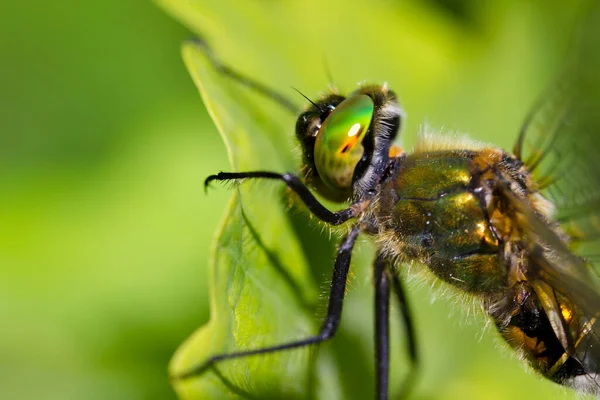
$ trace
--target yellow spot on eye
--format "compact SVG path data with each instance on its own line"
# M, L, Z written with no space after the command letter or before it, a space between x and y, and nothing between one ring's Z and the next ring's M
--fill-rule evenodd
M352 137L359 133L359 132L361 128L361 124L359 123L357 123L353 125L348 132L348 137Z

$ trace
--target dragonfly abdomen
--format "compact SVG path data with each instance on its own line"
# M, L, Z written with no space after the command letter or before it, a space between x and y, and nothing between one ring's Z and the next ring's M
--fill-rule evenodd
M503 338L514 348L527 359L532 367L546 377L558 383L579 388L589 392L598 392L598 379L596 372L598 365L594 350L586 355L580 353L587 353L589 345L586 341L598 339L593 332L586 332L584 326L588 321L583 318L580 310L576 310L568 299L549 288L548 294L552 297L552 302L556 304L560 313L553 327L551 320L537 292L546 290L526 280L516 283L504 293L501 300L486 307ZM585 344L581 343L583 338Z

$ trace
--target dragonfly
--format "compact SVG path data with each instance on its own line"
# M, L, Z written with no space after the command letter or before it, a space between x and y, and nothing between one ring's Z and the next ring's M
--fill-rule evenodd
M308 105L297 117L296 138L302 147L302 174L268 171L222 172L209 176L204 183L255 180L278 180L294 192L312 215L327 225L349 227L339 244L331 278L326 315L316 335L267 347L213 355L206 361L172 377L178 380L194 379L226 360L291 350L318 344L334 337L340 324L353 248L360 234L372 237L377 249L373 267L375 294L375 399L384 400L389 396L390 297L394 295L399 303L411 367L404 380L402 398L408 397L416 380L419 359L416 333L398 269L409 263L422 265L436 278L477 300L508 344L536 371L551 381L588 393L600 395L600 281L595 271L593 250L598 248L600 234L600 75L599 55L581 50L558 80L543 94L524 121L512 151L466 139L455 139L424 133L410 153L395 145L405 114L394 91L385 84L365 84L346 96L331 91ZM194 43L206 54L216 71L270 98L296 114L296 106L278 92L224 64L202 39ZM600 36L590 28L580 47L589 50L600 44ZM345 203L349 206L332 212L315 197L314 192L333 202Z

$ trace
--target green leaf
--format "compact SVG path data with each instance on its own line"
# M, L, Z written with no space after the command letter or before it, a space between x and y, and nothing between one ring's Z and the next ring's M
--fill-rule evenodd
M536 59L527 44L528 25L511 24L506 37L492 38L429 8L426 2L269 1L265 2L158 0L161 6L209 43L222 60L237 70L285 94L301 106L305 101L290 89L291 85L314 99L329 83L328 68L341 93L352 91L358 81L388 82L412 110L406 128L409 143L430 110L456 124L479 129L487 135L478 138L510 145L505 132L517 129L519 120L529 105L529 99L513 98L511 90L535 87L527 74L514 79L514 71L506 67L504 46L514 49L511 60L520 65L535 65ZM170 364L170 373L183 372L216 354L284 343L318 332L323 282L330 277L336 242L298 206L280 183L255 181L233 186L233 195L215 245L211 262L210 288L211 320L181 346ZM181 399L370 399L374 390L372 334L372 294L369 290L371 252L357 252L352 267L356 275L345 303L341 330L331 343L315 348L221 362L217 371L210 371L199 377L174 383ZM491 392L498 398L528 398L532 392L522 391L521 381L534 385L533 393L551 393L553 385L523 373L516 359L499 360L492 340L473 350L480 328L453 328L447 317L453 305L441 304L432 309L427 291L416 289L411 291L422 355L422 365L430 369L419 390L429 398L485 398ZM215 71L198 45L188 41L184 46L182 56L224 141L234 171L270 170L279 172L296 171L299 166L293 136L295 117L278 105ZM398 353L404 342L397 338L399 329L393 324L392 392L398 392L409 363ZM490 10L490 23L502 24L508 4ZM504 104L500 115L497 95L507 91L511 94L510 109ZM476 363L486 359L501 371L498 376ZM523 46L512 46L517 36ZM465 382L456 378L470 372ZM504 381L516 382L514 391ZM547 392L538 391L545 383Z
M305 336L316 331L312 301L318 297L315 283L309 273L306 259L288 217L288 207L282 200L281 191L271 184L251 183L236 188L214 250L211 272L211 320L179 350L172 363L172 372L177 373L186 370L214 354L233 351L237 349L254 349ZM235 170L246 170L266 169L278 171L293 170L293 163L285 156L291 151L284 135L278 134L283 127L272 120L273 114L253 105L252 99L210 68L204 55L193 42L183 46L184 58L224 139ZM297 351L262 357L249 357L223 363L219 367L220 378L210 372L198 379L190 379L176 386L183 398L223 398L226 393L235 393L244 398L280 398L284 393L287 398L304 398L311 383L314 360L307 352ZM284 123L293 124L293 115L280 115Z

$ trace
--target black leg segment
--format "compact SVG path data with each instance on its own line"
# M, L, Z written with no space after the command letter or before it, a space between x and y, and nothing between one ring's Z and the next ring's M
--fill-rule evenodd
M376 380L376 400L388 400L389 382L389 294L390 290L389 285L389 278L386 269L386 262L380 254L375 261L374 270L375 296L375 348L376 362L375 366Z
M409 306L407 301L402 283L397 274L388 267L388 273L392 281L393 288L397 298L400 314L404 327L406 338L407 348L410 360L410 368L408 373L403 382L401 394L399 399L404 399L408 398L414 386L418 373L418 360L419 362L416 336Z
M330 290L327 314L318 334L301 340L291 342L264 348L216 355L207 360L207 361L192 368L188 371L172 377L174 379L185 379L200 375L221 361L255 355L270 353L308 346L314 344L327 340L334 336L341 320L342 308L344 299L346 283L351 259L351 254L357 237L361 230L361 226L357 225L353 226L350 232L343 240L339 248L334 266Z
M369 200L356 203L345 209L335 212L333 212L324 207L314 196L302 181L295 175L288 173L283 174L266 171L255 171L253 172L243 172L235 173L223 172L207 177L204 183L205 188L213 181L223 181L247 179L265 179L280 180L286 183L289 188L297 194L307 207L311 213L324 222L334 225L339 225L355 217L363 211L370 202Z

